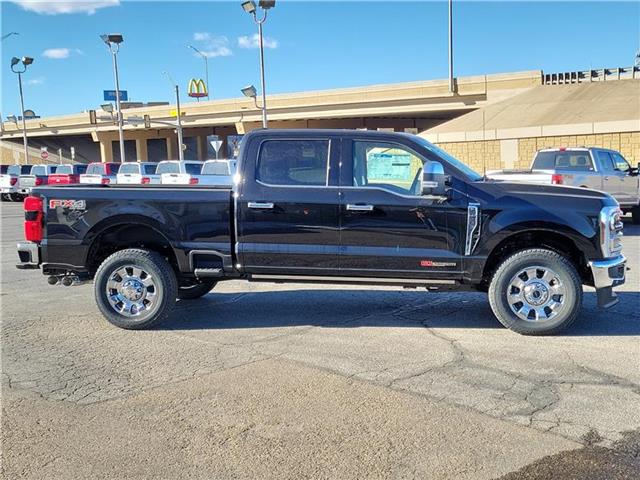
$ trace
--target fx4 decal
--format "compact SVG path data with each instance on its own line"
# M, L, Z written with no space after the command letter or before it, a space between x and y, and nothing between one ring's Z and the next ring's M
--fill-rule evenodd
M49 199L49 208L54 209L59 207L66 208L72 210L86 210L86 204L85 200L58 199Z

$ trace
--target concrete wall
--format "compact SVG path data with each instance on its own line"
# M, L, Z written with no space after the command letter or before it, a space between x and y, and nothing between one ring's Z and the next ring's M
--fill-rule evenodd
M556 147L571 147L584 146L610 148L621 152L632 166L640 162L640 131L630 132L540 137L531 137L512 139L457 142L439 142L438 145L479 172L483 172L487 170L517 168L528 168L536 151L543 148Z

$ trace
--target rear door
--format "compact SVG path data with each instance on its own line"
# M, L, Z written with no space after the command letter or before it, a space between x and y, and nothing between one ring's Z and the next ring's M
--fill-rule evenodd
M460 274L462 270L460 223L466 212L466 206L454 205L447 200L437 199L422 194L422 180L424 165L428 159L407 146L390 141L367 138L360 139L344 141L343 169L340 206L341 246L340 266L344 275L362 276L384 278L415 278L450 279Z
M243 161L250 162L241 166L243 176L237 201L238 217L238 240L237 251L244 270L249 273L263 273L291 275L338 275L338 253L339 247L337 170L340 143L338 138L329 136L289 137L271 136L265 138L258 136L249 142L243 155Z

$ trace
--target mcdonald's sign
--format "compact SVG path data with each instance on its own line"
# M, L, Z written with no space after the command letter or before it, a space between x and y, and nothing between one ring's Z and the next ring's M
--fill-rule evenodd
M196 79L192 78L189 82L188 87L188 97L200 98L208 96L207 88L205 82L201 79Z

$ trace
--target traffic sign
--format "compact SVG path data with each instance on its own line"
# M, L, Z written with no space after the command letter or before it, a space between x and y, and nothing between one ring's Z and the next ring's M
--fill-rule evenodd
M49 155L47 149L46 151L46 147L42 147L40 157L44 160L48 159Z
M116 91L114 90L105 90L103 91L104 101L116 101ZM128 101L128 91L124 90L119 90L120 96L120 101Z

